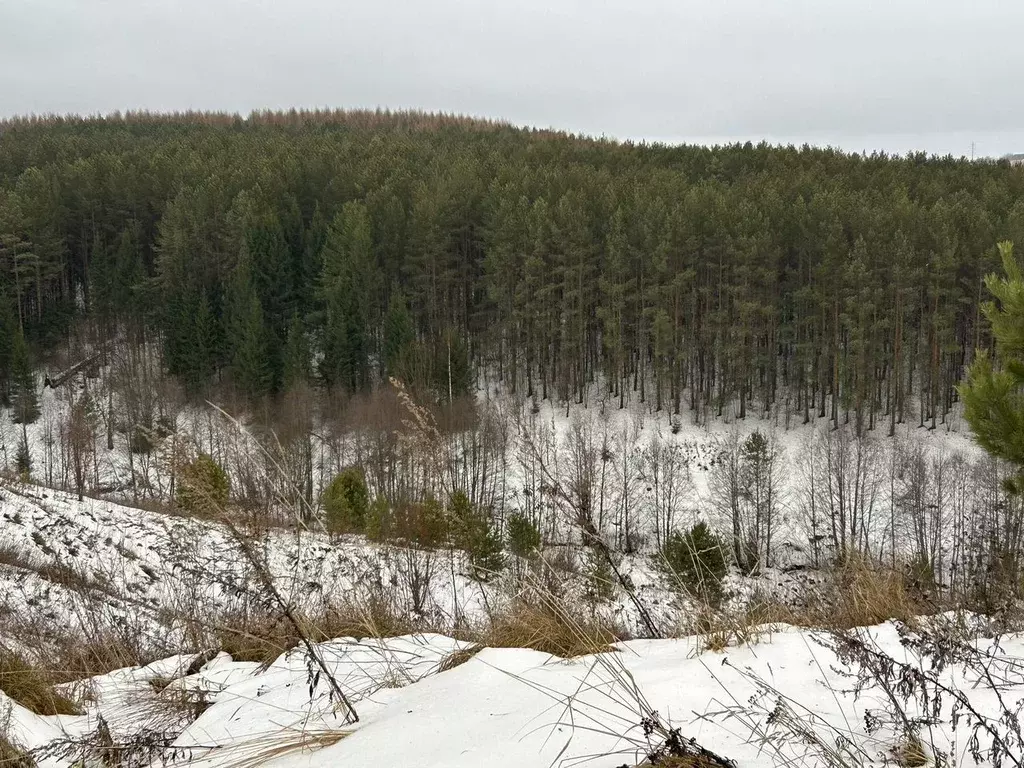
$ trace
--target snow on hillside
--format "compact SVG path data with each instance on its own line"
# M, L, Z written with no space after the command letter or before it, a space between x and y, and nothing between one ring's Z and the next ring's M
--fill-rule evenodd
M807 631L780 626L768 628L758 644L717 653L701 650L696 638L619 643L613 652L564 661L524 649L486 649L454 659L464 645L441 635L423 635L362 642L342 638L317 647L359 716L359 723L346 723L325 679L313 679L303 653L286 653L265 669L219 656L188 674L189 657L174 657L147 667L119 670L91 681L92 698L86 714L74 717L38 717L7 701L11 736L36 754L42 766L71 765L102 719L116 744L145 732L151 744L168 744L138 763L221 767L258 764L280 768L384 765L390 768L543 768L584 765L599 768L637 765L659 742L657 733L645 736L643 721L653 717L742 768L831 765L806 734L848 757L842 765L895 766L894 752L904 741L902 719L889 719L888 696L871 687L856 697L836 655ZM929 724L920 726L922 743L943 753L957 765L970 765L971 718L954 719L948 703L926 714L912 700L905 710L910 720L927 715ZM1015 676L998 691L971 685L971 676L952 668L940 674L940 682L961 687L978 713L998 718L1000 698L1012 702L1024 696L1024 681ZM175 690L202 691L210 704L195 720L156 719L157 703ZM859 631L874 647L894 659L916 664L893 624ZM1024 639L1015 637L975 644L997 664L1014 663L1024 652ZM805 731L799 739L788 729L799 721ZM983 750L992 740L982 731L979 744ZM149 684L175 677L166 687Z
M240 545L229 529L216 523L146 511L86 497L81 503L72 495L35 486L7 482L0 490L0 607L0 614L31 619L35 623L87 633L95 632L97 606L106 628L151 638L158 649L175 648L189 618L217 616L255 604L273 611ZM410 571L422 553L371 543L358 536L337 537L306 531L277 529L258 535L252 549L271 574L283 598L311 612L365 598L381 598L401 612L412 614L416 603ZM503 580L487 584L473 578L462 553L434 553L420 611L431 624L453 626L457 621L482 622L502 598ZM654 613L675 622L678 606L646 558L637 558L623 566ZM629 601L621 596L607 604L606 610L627 628L639 626Z
M576 424L583 423L598 437L637 453L656 441L678 455L691 483L679 510L688 518L699 516L707 508L709 476L725 445L759 431L776 439L782 449L784 494L793 506L801 480L801 465L813 440L832 429L829 419L816 419L805 425L799 415L775 412L763 418L753 414L738 420L727 406L720 418L705 414L700 424L695 413L672 414L669 410L653 411L648 403L630 402L621 410L596 383L586 404L566 406L552 400L532 402L484 385L476 393L480 408L494 405L506 418L517 412L535 440L564 444ZM87 482L97 493L130 504L133 490L143 499L163 497L169 486L167 458L159 455L132 455L123 424L113 434L114 449L107 449L104 429L97 428ZM60 445L62 425L67 418L70 396L85 389L78 378L58 390L41 390L41 417L25 428L33 459L33 479L48 486L70 488L72 481L68 458ZM254 440L220 412L207 406L192 405L176 408L174 420L179 435L226 466L232 476L239 461L250 464L262 457ZM931 454L961 454L972 460L984 455L970 437L969 429L956 408L934 430L916 425L912 418L896 427L896 440L925 447ZM336 472L354 460L344 439L333 445L323 437L331 426L317 423L311 434L316 469L312 478L315 498ZM515 459L502 469L504 497L497 501L504 508L518 508L526 485L522 463ZM10 411L0 411L0 469L12 467L22 427L12 423ZM886 451L892 448L887 426L881 423L867 435ZM512 457L522 452L522 436L511 431L507 448ZM636 507L651 507L650 488L637 488ZM94 395L107 385L105 368L89 386ZM238 418L244 431L246 419L243 414Z
M207 630L216 619L246 609L277 614L234 534L222 524L138 509L86 497L80 503L72 494L7 481L0 490L0 615L30 623L44 635L53 629L92 638L108 633L155 653L178 651L198 620ZM429 554L373 543L360 536L331 537L311 531L273 529L257 534L250 549L271 574L283 598L310 613L369 600L381 600L397 612L438 627L481 624L520 588L510 572L483 582L474 578L462 552L445 550ZM671 589L650 556L641 554L622 558L620 569L660 628L671 633L692 623L688 602ZM562 575L565 601L589 608L633 636L643 635L643 624L632 601L617 588L607 600L589 599L586 574ZM772 592L783 601L797 602L811 574L770 571L753 580L730 576L726 589L742 598L756 589ZM416 578L421 580L419 601L414 593ZM16 637L0 637L17 646Z
M0 594L0 611L83 631L84 604L107 606L111 628L116 628L120 617L133 614L132 631L143 631L172 645L177 639L166 630L183 631L182 622L191 617L216 616L257 602L267 610L267 600L238 541L226 527L214 523L145 511L85 497L81 503L70 494L9 482L0 491L0 579L10 587ZM255 554L275 579L275 585L285 599L311 611L345 600L375 595L389 596L400 606L411 605L406 576L409 554L399 548L375 546L356 536L330 540L326 535L300 531L272 530L255 539ZM463 572L465 564L456 559L454 579L436 580L426 597L424 607L440 616L454 616L457 610L477 617L484 609L484 587Z

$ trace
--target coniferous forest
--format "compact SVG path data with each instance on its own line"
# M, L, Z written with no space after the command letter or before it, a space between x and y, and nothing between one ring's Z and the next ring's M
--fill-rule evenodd
M982 278L998 266L997 240L1024 241L1024 170L1004 162L913 156L853 155L827 149L739 145L716 148L626 144L456 117L415 113L293 112L249 115L201 114L15 119L0 124L0 393L16 401L31 363L73 328L88 324L101 340L118 335L159 345L164 366L193 398L224 387L254 400L275 396L300 381L349 394L393 377L442 401L471 391L481 370L519 394L570 405L600 386L618 404L637 403L702 420L784 413L800 421L823 419L891 432L899 422L937 426L957 403L956 386L977 349L992 345L979 302L986 297Z

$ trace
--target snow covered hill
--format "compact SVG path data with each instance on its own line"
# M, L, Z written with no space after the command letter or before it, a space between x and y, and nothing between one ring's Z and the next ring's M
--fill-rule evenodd
M411 554L399 548L373 545L358 537L328 538L325 534L278 529L242 539L224 525L122 506L106 501L87 498L80 502L70 494L17 483L6 483L0 490L0 611L56 626L95 630L81 622L95 620L95 607L102 606L108 629L141 632L168 647L180 642L185 622L192 617L212 617L258 605L267 610L267 596L254 569L255 564L267 569L283 599L311 613L337 602L373 595L386 595L398 605L411 605L406 574ZM456 556L453 570L443 584L439 578L427 585L423 606L439 616L480 615L486 588L463 572L467 565Z
M514 586L499 576L486 584L474 578L462 552L424 553L366 541L362 536L332 537L311 531L276 529L241 538L221 524L132 508L87 497L80 502L71 494L18 483L6 483L0 492L0 614L32 622L38 630L69 630L91 636L108 632L137 639L152 652L177 651L197 616L207 624L234 612L275 612L277 607L262 586L256 567L266 569L283 599L310 614L371 598L383 600L394 610L418 618L431 627L481 622L510 595ZM650 610L674 627L681 606L646 557L636 557L622 565ZM640 626L633 605L621 594L607 601L601 610L627 630ZM569 593L586 589L583 576L564 586Z
M90 681L92 699L81 717L38 717L0 697L0 707L8 708L11 737L35 754L41 766L65 766L106 744L133 744L121 755L125 764L213 766L267 765L280 767L383 766L390 768L547 768L551 766L633 767L677 733L743 768L834 765L839 766L921 765L939 759L970 766L974 716L953 717L950 696L927 713L895 692L908 719L893 718L892 702L881 688L868 686L857 696L840 660L821 636L777 625L752 646L702 653L697 638L619 643L612 652L566 660L523 649L486 649L467 654L464 644L437 634L358 642L347 638L320 644L317 649L359 715L358 723L347 723L329 684L314 674L303 652L287 653L265 669L221 655L190 671L191 658L178 656L140 668L121 669ZM963 687L979 717L1000 717L1000 702L1024 697L1024 679L1014 674L998 692L985 686L967 687L973 677L954 665L934 678L938 684ZM867 647L914 669L926 669L892 624L859 632ZM997 647L984 639L964 645L986 654L990 670L1012 669L1024 651L1024 640L1014 636ZM167 704L182 691L201 692L205 703L189 716ZM995 733L1012 732L1012 726L996 726L993 733L981 728L978 747L985 756ZM899 762L912 746L924 750L922 762ZM907 725L918 735L908 742Z

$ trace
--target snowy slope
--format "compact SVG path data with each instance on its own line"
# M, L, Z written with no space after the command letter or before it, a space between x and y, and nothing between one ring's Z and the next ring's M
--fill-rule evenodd
M387 766L391 768L541 768L582 765L606 768L639 763L649 746L640 721L656 711L661 721L743 768L825 765L815 749L789 735L774 748L758 742L758 737L785 732L783 709L796 713L827 745L845 739L863 753L848 765L892 765L891 751L900 741L899 725L885 719L886 700L879 690L869 690L855 698L834 654L805 631L778 626L756 646L699 653L696 639L622 642L613 653L564 661L534 651L485 649L458 666L447 668L444 662L461 644L440 635L411 636L382 641L358 642L342 639L318 646L361 719L347 725L323 678L311 685L308 664L301 653L286 654L264 670L218 657L198 672L170 685L207 691L213 705L179 732L163 755L176 764L219 766L257 764L287 768L322 766ZM96 696L86 715L75 718L38 718L15 706L12 714L13 734L42 755L64 754L44 764L69 765L68 743L93 731L101 714L113 733L125 735L146 723L142 709L123 706L125 698L159 697L145 681L183 667L188 660L176 657L146 668L121 670L93 680ZM963 717L954 728L949 707L941 707L922 737L962 765L975 764L966 751L972 731ZM988 716L998 714L998 692L968 686L971 681L952 668L941 679L970 691L971 705ZM899 660L910 659L893 625L884 625L863 632L879 649ZM977 643L1003 661L1024 655L1024 639L1012 636L996 648L983 639ZM1024 695L1024 681L1017 675L1000 693L1011 702ZM745 719L725 716L726 710L741 705L749 711ZM912 703L907 715L919 715Z
M38 628L68 629L94 638L102 629L152 640L141 644L161 653L179 650L187 624L199 617L208 626L219 616L248 608L259 613L276 611L233 533L223 525L122 506L86 497L81 503L72 495L39 487L9 482L0 487L0 615L32 621ZM371 598L382 599L400 613L414 614L410 571L422 554L392 546L373 544L358 536L332 538L316 532L277 529L256 534L250 552L267 568L283 598L310 613ZM434 552L420 617L432 626L450 627L460 622L481 622L514 593L510 575L484 583L474 579L462 552ZM677 627L683 606L645 555L625 560L622 567L650 611L666 626ZM633 633L640 624L630 600L618 593L599 609ZM587 587L584 575L563 583L567 595L582 594Z
M258 614L279 614L235 536L222 524L128 507L87 497L81 503L71 494L8 481L0 486L0 616L31 622L37 635L60 629L92 639L108 632L125 640L135 640L152 654L180 652L190 629L212 627L220 617L246 610ZM434 551L418 614L412 584L416 571L423 575L423 554L397 547L372 543L359 536L334 537L311 531L275 529L254 534L250 552L273 576L275 587L286 601L313 615L332 607L381 599L393 610L438 629L483 623L521 588L511 569L485 583L475 579L462 552ZM691 626L691 605L674 591L649 555L622 557L619 567L643 605L666 634ZM608 598L593 602L585 572L560 576L564 600L571 605L584 605L633 636L644 636L643 624L631 599L617 587ZM731 576L726 589L742 599L759 589L791 604L798 603L814 574L767 572L755 580ZM17 636L5 636L5 622L0 620L0 642L17 646Z
M87 607L102 606L115 627L123 616L134 614L133 631L145 631L173 646L178 640L167 628L181 629L181 622L192 616L208 618L254 605L266 612L268 598L235 536L223 525L141 510L89 498L80 502L71 495L34 486L6 483L0 490L0 585L0 611L63 627L78 627ZM273 530L256 537L252 553L272 575L283 598L309 611L371 595L384 595L400 606L411 605L405 574L411 554L398 548L372 545L358 536L330 540L326 535L301 531ZM433 578L425 604L428 611L442 617L463 613L478 616L484 609L484 587L465 573L465 564L456 556L453 578L446 564L447 579Z

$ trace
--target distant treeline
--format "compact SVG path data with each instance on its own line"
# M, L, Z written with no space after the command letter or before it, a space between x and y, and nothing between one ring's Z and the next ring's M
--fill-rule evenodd
M255 398L277 394L301 379L351 391L367 389L388 375L445 398L470 389L476 372L485 368L520 393L567 402L582 400L597 382L616 398L712 417L730 407L739 416L781 409L805 419L828 418L870 428L907 420L935 423L948 412L972 350L991 343L978 307L984 274L996 268L996 240L1024 240L1024 170L1008 163L916 156L851 155L828 149L736 145L716 148L623 144L452 116L415 113L294 111L251 115L130 113L103 118L18 118L0 124L0 376L5 391L20 335L38 351L83 319L104 334L160 334L167 368L194 394L227 385Z

